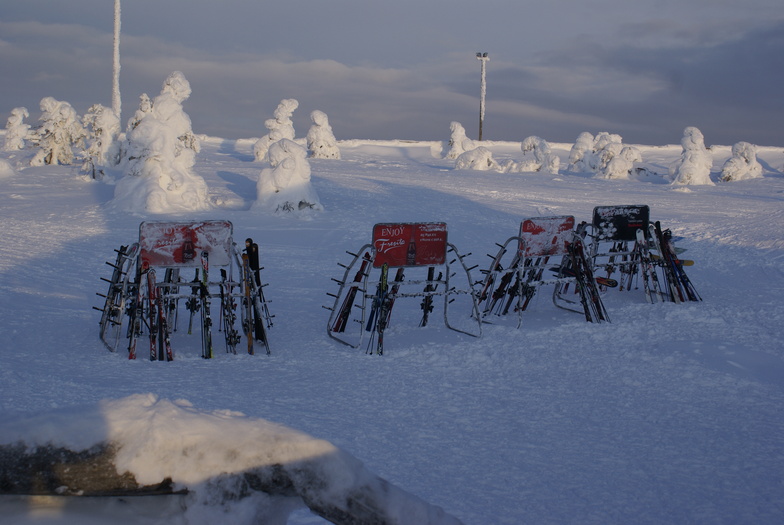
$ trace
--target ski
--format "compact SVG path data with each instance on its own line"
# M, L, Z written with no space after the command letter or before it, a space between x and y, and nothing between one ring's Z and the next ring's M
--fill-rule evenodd
M654 243L654 247L658 252L665 256L659 261L659 265L663 270L668 292L668 296L671 302L680 303L684 301L684 297L679 285L679 281L675 271L674 265L671 262L670 258L666 255L664 247L660 224L657 220L657 223L649 225L650 235Z
M158 360L173 361L173 353L170 340L169 315L168 306L169 302L168 298L165 298L156 284L156 308L158 313L157 332L158 354Z
M377 335L378 333L376 352L377 355L383 355L384 333L389 323L391 316L391 311L394 304L397 292L404 277L404 270L401 266L397 270L393 286L391 292L385 294L378 313Z
M130 315L128 331L129 344L128 348L129 360L136 360L136 347L139 337L142 333L142 329L144 313L144 303L143 288L141 280L143 275L141 271L137 271L135 283L135 298L129 308Z
M379 280L378 286L371 305L371 309L365 329L367 331L375 333L378 314L382 302L388 290L388 264L384 263L381 268L381 274ZM372 344L372 338L369 346Z
M636 233L637 240L636 245L640 260L639 262L641 271L645 298L648 303L653 303L653 298L655 297L660 301L664 300L658 287L658 277L648 250L648 244L645 238L645 233L642 229L638 229Z
M422 301L421 306L423 313L419 326L424 328L427 324L429 319L429 315L433 310L433 297L430 293L436 291L438 286L437 282L433 283L435 272L435 267L428 267L427 283L424 289L425 296ZM444 273L440 272L436 281L440 281Z
M693 260L685 259L678 259L679 262L681 266L691 266L695 265ZM657 254L651 254L651 258L655 261L660 261L664 259L659 255Z
M209 269L209 255L207 251L203 251L201 255L201 274L200 289L201 309L202 331L202 357L208 359L213 358L213 350L211 332L212 321L210 315Z
M580 298L587 321L594 322L609 321L609 317L603 305L589 261L585 254L582 238L578 233L568 247L568 253L575 276L576 285L580 294Z
M352 282L335 320L332 327L332 332L344 332L351 314L354 304L358 288L365 278L368 265L371 263L371 258L369 253L365 253L361 265Z
M236 305L233 294L233 284L228 278L226 269L220 268L221 278L220 296L221 300L221 322L223 330L227 353L237 354L236 346L240 341L240 336L235 328L236 314Z
M619 282L615 279L609 278L608 277L594 276L594 280L597 285L609 288L615 288L619 286ZM550 271L564 277L575 277L576 274L572 266L563 268L561 267L551 267Z
M681 300L698 301L702 300L687 275L672 243L672 235L670 230L662 230L660 222L656 221L654 226L659 246L659 252L663 258L663 265L668 270L668 275L674 280L674 284Z
M148 294L147 292L148 310L147 309L148 321L150 352L150 360L152 361L157 360L157 313L156 304L157 300L155 284L155 280L156 278L154 269L149 269L146 273Z
M198 267L195 271L195 276L191 284L191 295L186 302L186 308L189 312L188 336L192 334L193 319L195 312L200 309L200 302L199 298L200 292L200 286L199 271Z
M250 355L254 355L253 338L253 307L251 299L251 292L253 281L253 277L250 270L248 253L243 253L242 257L243 273L242 271L244 287L242 318L243 331L245 332L247 343L247 350Z

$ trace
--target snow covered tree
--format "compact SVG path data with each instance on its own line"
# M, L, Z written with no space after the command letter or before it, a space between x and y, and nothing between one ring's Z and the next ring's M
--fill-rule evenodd
M467 137L464 127L458 122L453 121L450 125L451 137L449 143L450 149L445 158L450 159L456 159L463 153L474 149L478 146L475 142Z
M323 112L315 109L311 114L311 120L313 124L309 130L306 138L307 142L307 146L311 157L315 158L336 159L340 159L340 151L338 147L336 139L329 124L327 115Z
M621 151L623 147L620 135L603 132L598 133L595 137L591 134L587 132L583 132L578 137L570 152L569 161L569 171L585 173L599 173L603 171L611 159Z
M139 124L144 117L152 111L152 101L146 93L142 93L140 96L139 106L134 115L129 120L126 127L126 132L129 133Z
M81 123L75 110L69 103L57 100L51 97L44 97L39 104L42 112L40 119L41 124L35 130L32 139L40 149L31 161L31 166L40 166L46 164L60 164L67 165L72 163L74 157L73 146L83 148L86 132Z
M271 167L262 170L257 183L257 200L251 209L275 212L298 212L310 210L323 210L318 197L310 182L311 178L311 169L307 159L307 149L299 145L292 140L285 138L269 146L268 155Z
M521 144L521 149L524 154L532 152L533 158L524 158L517 166L511 167L508 171L531 172L535 172L544 171L553 174L557 174L560 166L560 159L552 153L551 147L547 141L536 136L528 136Z
M732 146L732 157L727 160L723 166L719 180L723 182L731 181L744 180L762 177L762 167L757 158L757 147L747 142L738 142Z
M607 179L629 179L634 169L634 164L642 161L641 153L638 148L631 146L623 146L618 153L613 155L606 164L604 168L597 173L599 177ZM615 147L605 150L615 149Z
M6 125L6 133L4 143L4 151L17 151L25 148L25 140L27 137L31 125L25 123L24 119L29 117L28 110L23 106L12 109Z
M483 171L502 171L499 165L494 159L491 152L485 146L481 146L462 153L456 160L455 169Z
M88 174L93 178L103 178L103 172L100 168L106 166L115 166L119 161L119 144L117 140L120 132L120 121L112 109L98 104L91 106L83 118L83 123L89 134L87 148L84 153L84 161L81 172Z
M127 149L124 153L124 176L117 182L113 203L124 211L162 213L205 210L210 208L206 181L193 171L196 153L200 150L200 144L192 131L190 119L183 109L182 104L191 95L191 87L184 75L176 70L165 80L161 93L153 100L151 109L128 134Z
M709 176L712 165L712 156L705 146L703 135L697 127L688 127L684 129L684 133L681 143L683 150L680 158L669 167L669 174L672 184L687 185L714 185Z
M266 159L268 150L270 145L282 139L294 140L295 136L295 132L291 118L299 104L297 100L293 99L283 99L279 104L273 114L273 118L266 120L264 125L269 131L269 133L257 141L254 147L254 156L256 161L261 161Z

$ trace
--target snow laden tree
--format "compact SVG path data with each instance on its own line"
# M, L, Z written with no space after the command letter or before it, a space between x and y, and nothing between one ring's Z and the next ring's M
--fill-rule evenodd
M738 142L732 146L732 156L727 160L723 166L719 180L723 182L744 180L758 178L762 178L762 167L757 158L757 147L747 142Z
M459 122L453 121L450 125L451 136L448 144L450 148L445 157L448 159L457 159L460 155L477 147L477 144L472 140L467 137L465 129Z
M307 133L306 140L308 149L312 158L335 159L340 159L341 157L339 148L326 114L320 110L315 110L310 114L312 125Z
M287 212L301 212L311 210L321 211L323 208L315 191L311 184L311 169L307 159L307 149L290 139L283 139L270 145L268 155L271 167L262 170L257 183L257 201L253 204L252 209L276 213Z
M487 171L501 171L501 167L494 159L490 150L483 146L467 151L458 156L456 160L455 169L464 170Z
M273 118L265 121L264 125L269 131L269 133L257 141L254 147L254 156L256 161L262 161L267 159L267 153L270 145L282 139L294 140L295 136L295 131L291 117L299 104L297 100L293 99L283 99L279 104L273 114Z
M633 146L621 146L619 153L614 153L603 169L597 173L597 178L612 179L618 179L627 180L631 178L636 163L642 162L642 158L640 150Z
M117 182L113 202L118 209L134 212L164 213L206 210L210 208L206 181L193 171L196 153L200 150L199 142L192 132L191 121L181 105L191 95L191 87L184 75L176 70L165 80L160 94L153 100L150 110L128 134L127 146L122 163L124 167L124 176Z
M25 145L25 141L28 136L30 125L24 122L24 119L29 117L29 112L24 106L12 109L6 124L6 133L4 143L4 151L16 151L24 149Z
M623 149L622 139L620 135L605 132L601 132L594 136L591 133L583 132L578 137L570 152L569 159L569 171L584 173L599 173L603 171L611 159Z
M681 143L683 149L680 158L669 167L670 180L673 185L714 185L709 176L712 165L712 156L705 146L703 134L697 127L686 127Z
M126 128L126 133L129 133L138 126L138 125L152 110L152 101L146 93L142 93L139 98L140 100L138 108L132 117L128 121Z
M74 108L67 102L57 100L52 97L44 97L39 104L42 114L39 120L40 124L34 131L31 139L39 149L31 161L31 166L52 165L62 164L69 165L73 162L74 155L73 148L75 147L83 149L86 132L80 121Z
M88 132L88 144L83 156L82 172L96 179L101 179L104 175L102 168L108 166L115 166L119 161L119 143L117 139L120 132L120 121L112 109L99 104L92 105L83 118L83 123Z
M521 149L523 154L532 153L529 157L525 158L518 164L510 164L506 170L510 172L546 172L552 174L557 174L560 166L560 159L553 152L548 142L541 138L536 136L528 136L521 144Z

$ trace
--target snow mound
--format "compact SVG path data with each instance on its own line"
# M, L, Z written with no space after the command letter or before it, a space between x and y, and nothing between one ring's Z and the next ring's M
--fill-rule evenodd
M3 159L0 159L0 179L13 177L17 174L14 169L9 162Z
M276 516L276 523L285 523L280 516L306 504L316 513L336 523L372 522L395 524L459 524L458 520L367 471L359 460L328 442L277 424L229 410L201 411L185 400L172 401L149 394L137 394L122 399L101 401L97 405L37 415L0 427L0 445L13 446L23 443L29 453L39 447L62 447L74 451L111 450L117 474L130 473L139 484L151 486L170 478L174 490L188 490L188 516L220 511L225 523L269 523L269 516ZM256 501L263 509L263 517L247 508ZM276 497L258 501L259 492ZM271 510L271 500L279 507Z

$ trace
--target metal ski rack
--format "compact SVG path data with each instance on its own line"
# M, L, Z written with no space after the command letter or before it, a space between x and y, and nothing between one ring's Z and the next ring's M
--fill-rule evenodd
M111 279L102 279L110 284L106 295L104 307L95 309L101 311L100 337L107 349L115 353L119 349L122 333L126 335L129 358L136 359L139 341L146 335L149 340L150 360L171 360L174 354L171 349L171 337L178 329L180 300L184 300L189 316L188 335L192 331L193 317L199 312L202 344L202 357L213 357L212 332L212 299L219 300L218 331L223 332L227 351L234 354L242 336L235 326L240 317L242 329L248 339L248 352L253 353L253 341L261 342L269 354L268 330L272 325L272 318L263 291L264 284L256 282L255 274L259 271L242 264L243 257L232 239L233 225L227 221L175 222L150 221L141 223L139 230L139 242L119 249L115 264L107 263L114 268ZM191 281L184 279L182 269L195 269L195 279ZM156 276L163 276L163 281L156 281ZM241 316L235 312L240 304ZM221 277L217 280L218 269Z
M541 286L555 285L553 300L556 307L566 307L557 300L559 291L569 284L576 283L581 274L572 270L570 246L574 243L574 216L530 217L521 222L519 236L510 237L504 244L498 244L499 250L495 256L487 255L493 259L490 267L484 271L485 277L481 284L479 303L484 303L480 314L483 322L490 323L492 317L501 318L511 312L517 315L517 327L522 326L522 315ZM565 309L586 313L587 320L593 320L589 315L590 305L582 300L583 308L578 311L576 302ZM545 272L556 272L556 277L546 277ZM580 287L581 294L591 292ZM597 320L605 320L597 315Z
M482 332L475 292L472 286L470 271L463 260L470 254L460 255L454 245L447 242L446 223L382 223L374 226L372 243L363 245L357 252L345 252L354 257L348 264L337 263L345 269L342 279L333 279L339 286L337 293L327 293L335 299L332 307L324 307L331 311L327 325L328 337L353 348L362 346L365 331L371 333L371 345L377 337L376 349L369 348L370 353L383 353L383 336L392 306L397 298L421 298L423 314L420 326L426 325L435 297L443 297L443 319L448 329L474 337L480 337ZM465 295L471 303L471 318L476 322L475 330L458 326L449 318L449 306L458 295ZM368 289L368 280L373 269L382 270L376 292ZM406 279L404 271L426 271L427 276L417 279ZM454 284L454 279L460 272L465 274L467 287L460 287ZM390 268L398 269L393 279L388 273ZM446 259L449 252L455 256L450 260Z

